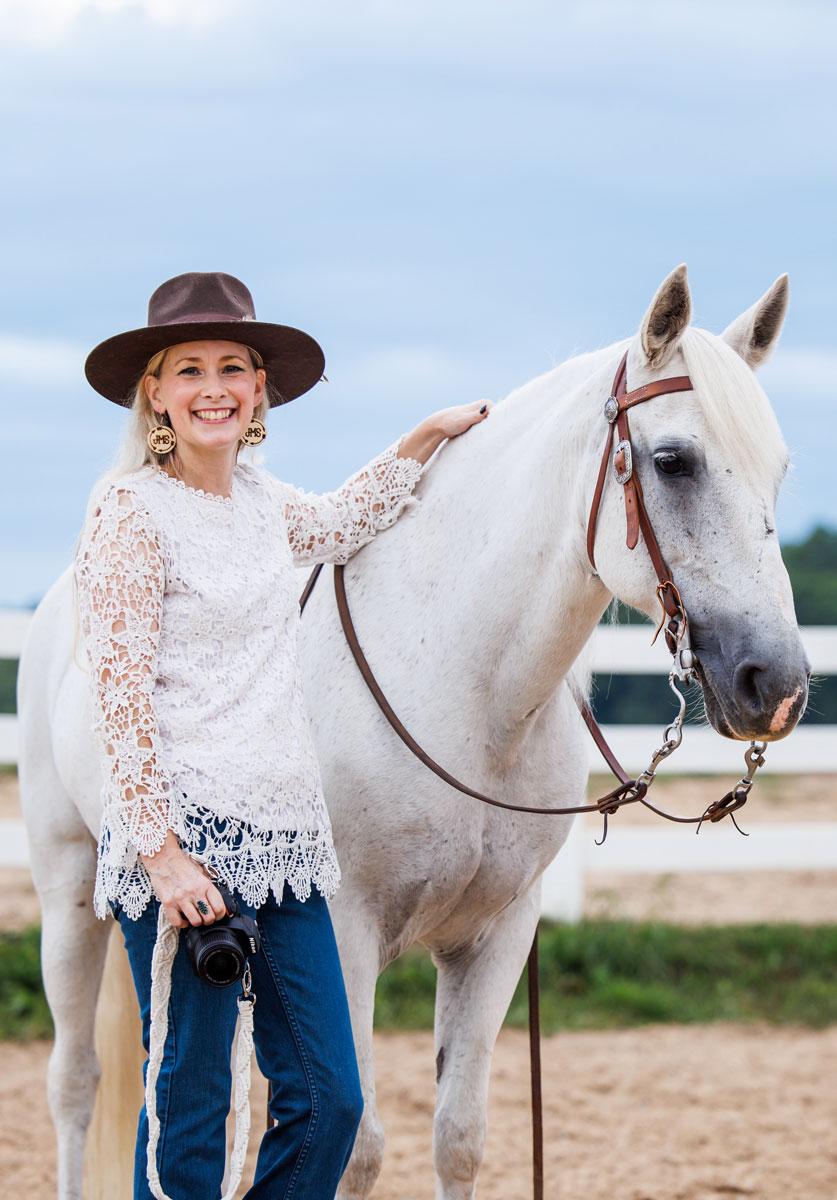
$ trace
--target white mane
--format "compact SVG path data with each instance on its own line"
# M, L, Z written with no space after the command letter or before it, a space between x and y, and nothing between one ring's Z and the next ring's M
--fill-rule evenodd
M689 327L678 342L695 389L695 395L709 426L717 438L720 452L725 460L736 463L749 483L763 487L766 480L775 487L787 462L787 451L778 423L765 393L751 368L723 339L699 328Z

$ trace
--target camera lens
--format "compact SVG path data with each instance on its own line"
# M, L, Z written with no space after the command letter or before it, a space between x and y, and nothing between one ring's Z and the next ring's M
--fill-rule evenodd
M225 929L204 931L195 956L195 970L199 977L212 985L221 987L237 981L242 977L245 967L245 958L236 938Z
M212 953L202 965L204 971L208 980L218 986L225 986L238 980L242 974L240 957L225 949L219 949Z

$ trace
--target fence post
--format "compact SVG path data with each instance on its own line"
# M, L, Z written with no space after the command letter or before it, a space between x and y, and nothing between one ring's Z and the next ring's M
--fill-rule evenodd
M542 894L541 913L548 918L573 923L578 922L583 915L584 901L584 845L585 819L578 815L574 820L567 840L555 859L546 869L542 878Z

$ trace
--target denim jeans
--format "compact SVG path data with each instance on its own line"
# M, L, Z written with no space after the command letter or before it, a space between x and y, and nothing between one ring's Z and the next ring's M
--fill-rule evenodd
M257 918L263 949L250 959L256 1004L254 1010L254 1038L258 1065L270 1084L269 1109L276 1123L262 1138L253 1186L246 1193L247 1200L332 1200L350 1154L363 1107L342 973L327 905L316 890L303 904L286 885L281 905L272 897L256 912L239 900L241 911ZM157 1164L163 1191L174 1200L220 1200L225 1158L225 1122L230 1105L231 1055L240 985L216 988L197 979L182 939L173 966L165 1052L157 1086L157 1110L161 1122ZM140 1005L146 1052L149 1044L151 959L156 937L159 904L154 900L136 922L118 911ZM146 1177L147 1120L144 1106L139 1121L135 1165L134 1200L152 1200Z

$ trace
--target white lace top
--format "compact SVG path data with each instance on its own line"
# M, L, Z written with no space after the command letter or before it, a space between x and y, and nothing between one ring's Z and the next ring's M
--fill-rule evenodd
M94 905L100 917L114 901L136 919L152 897L151 881L138 855L157 851L171 827L187 852L197 853L252 905L263 904L270 888L279 900L286 880L300 899L309 897L312 883L329 899L339 885L339 870L304 705L297 645L299 585L294 565L344 561L401 514L422 471L418 461L398 457L393 445L333 493L320 496L298 490L255 467L236 465L229 499L192 489L152 467L106 485L82 537L75 564L80 620L94 691L94 724L104 763L103 812Z

